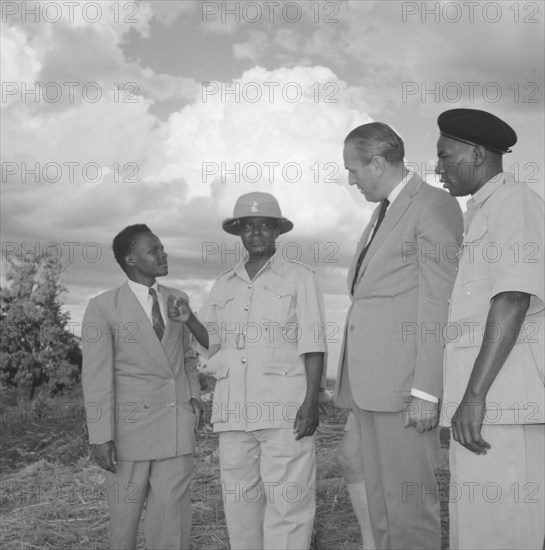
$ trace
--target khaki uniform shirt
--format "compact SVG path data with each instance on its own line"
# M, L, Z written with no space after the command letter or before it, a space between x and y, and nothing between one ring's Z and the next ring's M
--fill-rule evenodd
M314 352L325 352L323 298L314 272L304 264L284 260L277 252L251 281L242 260L235 268L223 273L213 287L208 299L199 312L198 317L208 329L210 351L206 371L211 371L216 378L212 416L215 431L240 430L250 431L268 428L292 428L297 410L304 399L307 387L304 354Z
M441 424L448 426L465 391L477 356L481 347L491 299L501 292L516 291L531 294L530 306L516 343L487 394L487 413L483 422L491 424L523 424L545 422L544 351L544 200L524 184L516 183L512 174L503 172L486 183L468 202L465 217L465 235L460 254L459 268L450 304L449 322L444 331L446 345L444 379L445 388ZM500 338L500 327L490 327L487 338Z

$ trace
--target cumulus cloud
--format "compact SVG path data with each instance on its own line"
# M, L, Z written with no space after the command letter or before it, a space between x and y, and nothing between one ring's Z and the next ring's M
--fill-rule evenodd
M170 253L173 279L190 281L197 301L205 295L213 279L237 258L231 254L241 244L221 231L221 220L231 215L237 195L259 189L275 193L284 211L295 222L296 230L283 243L290 258L306 261L324 275L346 264L370 210L346 185L341 153L343 136L354 126L368 121L365 88L350 86L325 66L298 67L270 70L257 66L227 83L216 81L203 90L191 79L160 74L122 56L123 33L104 24L72 26L60 22L55 33L47 26L9 25L4 36L4 55L11 55L7 76L21 88L4 103L4 130L10 137L3 145L4 160L9 163L3 177L5 239L21 250L57 243L66 257L72 245L73 257L66 275L71 292L67 303L78 316L88 296L105 288L104 279L123 280L109 249L112 236L128 223L146 222L160 235ZM57 83L93 81L104 95L99 101L78 97L78 87L72 89L74 97L51 103L42 96L21 98L22 85L32 86L36 81ZM172 94L188 94L189 104L162 122L149 112L154 100L167 96L170 87ZM136 82L138 89L110 90L107 83L116 77L118 82ZM87 243L96 243L102 252L99 260L82 255ZM150 12L135 30L145 36L154 14ZM341 288L328 284L328 292L341 294ZM235 95L222 93L234 89Z
M342 139L351 128L370 120L365 111L364 89L350 87L326 67L298 67L270 71L256 66L231 82L209 82L204 86L201 101L193 103L170 117L168 135L163 150L165 155L158 160L154 178L162 182L184 177L188 184L188 200L197 196L214 196L217 213L226 218L232 206L233 194L256 190L271 190L291 209L303 232L314 233L320 224L320 215L326 214L332 225L343 225L343 218L354 215L354 207L347 197L342 159Z
M349 130L374 118L393 125L406 139L407 159L429 171L433 170L436 135L435 119L442 110L459 106L485 108L508 120L519 133L519 143L506 163L522 180L541 191L543 124L537 113L543 101L543 37L537 26L523 21L532 15L521 7L519 25L509 21L515 10L503 9L504 18L495 24L422 20L421 12L403 21L403 6L432 9L455 3L365 2L358 0L328 3L298 2L303 18L295 24L279 15L279 1L274 22L264 10L259 21L251 22L257 2L133 2L99 3L103 17L91 22L95 2L80 2L72 15L65 10L55 23L24 21L23 9L35 7L35 2L9 3L19 9L2 27L3 126L2 219L3 241L19 247L59 243L72 242L76 252L66 273L67 303L75 318L80 318L87 298L124 280L109 247L113 235L128 223L145 222L161 237L170 256L169 282L189 290L198 308L215 277L240 257L240 242L221 230L221 220L230 216L237 196L257 189L274 193L296 229L279 240L288 257L309 263L318 273L325 292L328 319L341 324L347 304L344 276L356 243L373 207L346 184L341 141ZM471 104L466 96L454 102L421 94L423 86L473 80L498 82L504 95L496 104L481 99ZM192 24L192 55L178 56L176 32ZM97 243L102 253L98 261L82 253L86 243ZM402 83L416 83L416 93L402 98ZM519 83L519 100L515 101L510 86ZM207 57L221 43L223 56ZM533 82L539 87L534 97L525 85ZM423 176L432 183L436 178L429 172ZM50 99L61 87L61 99ZM201 84L197 78L218 78Z

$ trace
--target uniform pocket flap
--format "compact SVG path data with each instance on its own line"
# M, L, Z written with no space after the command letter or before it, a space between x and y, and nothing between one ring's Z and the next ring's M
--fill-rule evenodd
M483 237L488 230L487 225L480 225L470 226L467 233L464 237L462 247L466 245L467 243L475 241L482 241Z
M290 363L286 362L268 362L262 364L262 370L264 374L268 374L284 376L295 376L305 374L304 368L299 364Z
M277 298L290 297L295 297L295 289L287 285L278 284L270 283L264 287L274 294Z
M210 305L212 306L210 307L217 309L223 309L230 301L234 300L234 296L232 296L224 299L220 301L220 300L216 301Z

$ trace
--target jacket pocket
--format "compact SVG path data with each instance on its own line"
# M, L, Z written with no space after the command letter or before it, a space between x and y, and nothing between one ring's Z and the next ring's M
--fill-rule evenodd
M484 225L478 225L474 227L471 227L465 237L460 250L460 262L464 267L462 273L462 282L464 285L478 279L487 278L487 273L482 270L487 267L486 257L483 258L483 250L488 241L487 234L489 229Z
M276 362L264 362L262 366L262 372L267 375L285 376L286 377L297 376L306 374L304 367L300 364L289 362L274 361Z
M220 311L226 309L229 305L234 299L234 296L230 296L221 300L218 300L211 304L211 308L216 309L214 310Z
M288 321L290 311L295 307L296 301L296 292L294 288L286 284L270 283L265 288L265 306L263 312L268 318L283 323Z

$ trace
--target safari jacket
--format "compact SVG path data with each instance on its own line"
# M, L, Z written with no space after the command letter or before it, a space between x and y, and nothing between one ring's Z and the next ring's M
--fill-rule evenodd
M530 306L515 344L487 394L487 412L483 422L490 424L522 424L543 423L545 419L544 364L544 248L543 231L544 215L543 200L525 184L516 183L512 173L502 173L485 184L467 203L468 209L465 215L465 235L460 256L459 267L450 305L449 322L444 331L446 346L444 370L445 389L441 424L448 426L465 391L476 359L482 344L491 298L502 292L517 291L531 294ZM500 338L499 327L490 327L488 338Z
M210 350L206 370L213 373L217 380L214 393L212 416L215 431L242 430L249 431L271 428L292 428L296 413L305 396L307 386L304 353L325 352L323 298L314 272L304 264L285 260L278 251L251 282L246 271L244 261L220 276L198 315L207 328L210 342Z

